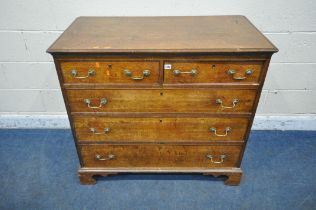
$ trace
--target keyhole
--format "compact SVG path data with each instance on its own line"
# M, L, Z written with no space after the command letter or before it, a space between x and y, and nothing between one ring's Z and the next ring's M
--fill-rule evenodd
M110 68L112 68L112 64L108 64L108 68L112 69Z
M162 123L162 119L158 120L161 122L159 123Z
M212 70L215 70L216 65L212 64L214 65L211 66Z
M163 92L160 92L160 95L163 96Z

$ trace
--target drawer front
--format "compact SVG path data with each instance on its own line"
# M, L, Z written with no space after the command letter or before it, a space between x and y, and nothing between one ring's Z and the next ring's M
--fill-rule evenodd
M203 167L207 168L226 167L232 167L237 166L241 148L241 146L207 146L205 145L201 146L193 145L195 146L187 145L104 145L101 144L97 145L81 145L80 147L84 167Z
M258 83L263 63L261 62L201 62L164 62L164 82L167 83Z
M130 90L128 89L124 90L67 90L67 93L70 106L72 112L179 112L193 113L204 112L228 113L235 112L251 112L255 100L256 90L234 90L212 89L180 89L148 90Z
M139 84L158 83L159 73L159 62L153 61L152 62L146 61L142 62L138 61L118 62L119 61L112 62L62 62L61 67L63 78L65 83L132 83Z
M221 141L243 141L249 122L247 118L118 118L96 117L90 117L74 116L74 123L77 139L84 141L97 141L101 140L108 141L125 141L129 142L144 141L170 141L175 142L179 141L183 142L198 141L208 142L216 140Z

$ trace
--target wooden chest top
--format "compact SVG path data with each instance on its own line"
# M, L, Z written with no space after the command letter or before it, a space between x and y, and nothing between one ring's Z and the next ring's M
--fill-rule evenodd
M111 53L116 52L127 53L148 52L146 53L191 52L227 53L246 52L265 52L272 53L278 51L276 47L243 16L192 16L188 17L78 17L65 32L51 46L47 51L50 53L83 53L87 52L98 53Z

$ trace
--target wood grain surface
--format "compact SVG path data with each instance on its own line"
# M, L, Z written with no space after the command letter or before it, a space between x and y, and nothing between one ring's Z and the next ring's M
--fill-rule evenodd
M91 117L75 116L73 120L76 134L78 140L86 142L93 141L118 142L192 142L193 144L197 142L230 141L243 141L248 125L248 118L199 118L142 118L120 118L98 117ZM226 134L225 130L228 126L232 130L225 136L216 136ZM213 127L217 129L216 134L209 130ZM104 128L110 128L110 132L104 132ZM95 133L91 132L90 128L95 128Z
M176 167L188 167L192 168L199 167L212 168L233 167L237 165L241 147L237 145L233 146L217 146L177 145L103 145L97 144L99 145L81 145L80 149L83 160L83 166L86 167ZM213 163L209 158L208 160L207 155L213 155L213 161L221 161L220 155L226 155L222 163ZM105 160L97 160L95 155L100 155L101 158L106 158L110 155L114 155L113 159Z
M164 69L164 83L168 84L169 83L218 83L258 83L260 75L263 62L253 62L249 61L239 62L206 62L202 61L198 62L194 61L180 62L169 61L165 61L164 66L168 67L168 65L172 65L170 69ZM183 72L190 72L194 70L198 71L196 75L186 73L184 74L175 75L176 70ZM228 70L233 70L237 72L233 75L228 74ZM250 76L245 74L247 70L251 70L253 72ZM246 79L238 80L233 78L244 77Z
M150 62L142 61L121 61L123 62L116 61L112 61L102 62L97 61L93 62L62 62L61 67L63 78L65 83L107 83L105 84L114 83L129 83L133 84L144 83L158 83L159 73L159 62L155 61ZM76 78L71 74L72 70L76 70L78 73L78 77L83 77L88 75L89 70L95 70L95 75L84 78ZM150 75L141 80L134 80L133 77L143 77L143 70L150 70ZM130 77L125 75L123 70L129 70L132 74Z
M66 52L81 52L92 53L100 52L104 53L109 52L128 52L132 53L143 52L239 52L274 52L278 49L243 16L218 16L178 17L175 16L171 17L78 17L72 24L47 51L51 53Z
M124 90L120 89L114 90L66 90L70 108L72 112L168 112L186 112L190 113L207 112L215 112L219 113L232 112L251 112L253 107L256 94L256 90L245 90L205 89L174 89L170 90L166 89L162 90L157 89L151 90L142 89L138 90L128 89ZM99 106L101 98L106 98L108 102L100 108L94 109L88 107L84 100L86 99L90 99L93 106ZM238 99L239 101L234 108L222 108L221 105L216 103L216 99L221 99L224 106L233 106L233 100Z

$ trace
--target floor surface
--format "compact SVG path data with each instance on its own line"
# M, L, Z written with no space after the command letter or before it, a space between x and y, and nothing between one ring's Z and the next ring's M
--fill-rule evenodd
M159 174L131 175L119 175L99 179L96 185L88 186L80 185L76 172L78 164L76 153L70 130L0 130L0 210L21 209L25 210L48 209L85 209L89 210L96 209L126 209L130 210L155 209L171 210L186 209L223 209L227 210L248 209L284 209L288 210L311 209L316 209L316 132L290 131L252 131L242 166L244 175L240 186L225 186L222 179L199 175L182 174L163 175Z

